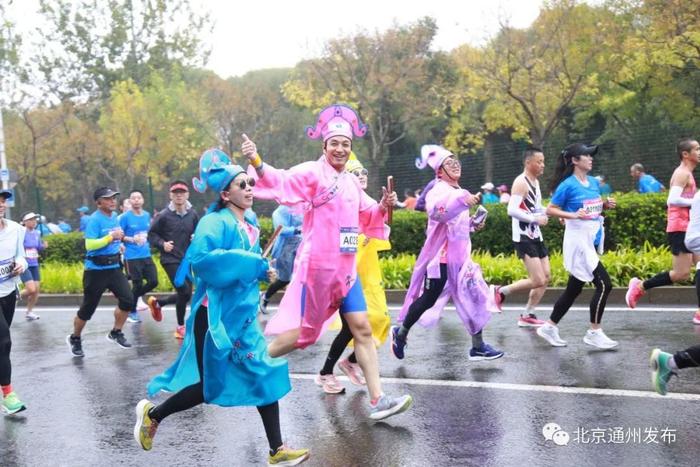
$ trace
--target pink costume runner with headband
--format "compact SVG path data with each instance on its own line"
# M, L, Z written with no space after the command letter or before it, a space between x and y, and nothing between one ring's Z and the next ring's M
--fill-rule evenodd
M274 335L302 327L295 347L303 348L315 343L356 280L356 257L357 235L360 231L370 238L388 239L388 231L384 224L384 215L378 203L363 191L356 177L345 171L338 173L328 162L324 155L317 160L300 164L288 170L277 169L265 163L263 169L263 177L259 177L252 165L248 170L249 175L255 179L254 196L263 199L274 199L277 203L290 206L303 203L305 209L302 229L303 238L298 250L291 281L280 304L279 311L270 320L265 329L265 334ZM306 287L303 319L301 315L302 288Z
M468 332L473 335L481 331L490 319L492 312L498 312L488 286L484 280L480 266L472 261L470 233L472 229L472 224L468 206L464 201L469 194L467 190L456 188L439 179L426 197L426 209L429 219L425 243L417 259L403 306L399 315L399 321L403 321L411 304L422 294L425 275L432 279L440 278L440 250L446 243L448 279L444 289L433 307L428 310L421 316L419 323L425 327L431 327L437 324L442 310L451 298L455 305L458 314Z

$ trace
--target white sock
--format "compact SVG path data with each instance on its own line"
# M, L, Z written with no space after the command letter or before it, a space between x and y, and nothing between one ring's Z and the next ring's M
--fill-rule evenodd
M500 293L504 295L505 296L509 295L510 291L510 286L503 286L498 289Z
M676 358L672 357L668 359L667 364L667 365L670 370L678 371L678 367L675 361L675 359Z

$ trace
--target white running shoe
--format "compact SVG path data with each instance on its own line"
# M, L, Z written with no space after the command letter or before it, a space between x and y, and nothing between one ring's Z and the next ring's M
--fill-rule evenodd
M560 338L558 330L558 327L551 324L545 321L545 324L537 328L536 329L536 333L541 337L547 341L551 345L557 347L562 347L567 345L566 341Z
M606 336L602 329L593 330L589 329L586 334L583 338L584 343L602 349L611 349L618 346L618 342L610 339Z
M144 302L142 297L139 297L137 301L136 310L139 311L145 311L149 309L148 305Z
M40 319L40 316L32 311L26 313L25 317L27 321L31 321Z

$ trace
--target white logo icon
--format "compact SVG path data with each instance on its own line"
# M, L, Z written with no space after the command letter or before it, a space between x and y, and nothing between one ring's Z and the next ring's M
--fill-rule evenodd
M556 445L560 446L564 446L568 444L570 440L570 435L566 432L562 430L561 426L555 423L551 422L545 425L542 430L543 437L548 441L553 441Z

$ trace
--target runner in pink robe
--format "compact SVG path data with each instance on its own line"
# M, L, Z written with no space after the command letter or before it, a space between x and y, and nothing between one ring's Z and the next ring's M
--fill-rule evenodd
M315 128L307 127L307 136L313 139L324 138L323 155L317 160L300 164L288 170L280 170L262 162L254 143L243 134L242 152L251 162L249 173L256 181L253 196L263 199L274 199L279 205L304 205L303 237L299 247L291 281L283 298L278 312L268 323L265 333L279 335L269 345L269 354L276 357L315 343L335 312L340 311L346 319L355 340L357 359L365 375L370 396L370 419L381 419L407 410L413 402L411 396L390 397L382 393L376 352L367 315L367 308L360 283L357 279L355 254L357 250L358 233L362 232L369 237L386 239L389 233L384 224L384 214L397 200L396 193L388 193L385 188L379 204L364 193L356 177L344 169L352 148L352 136L364 136L367 130L352 109L343 105L332 105L321 111Z
M482 228L485 221L478 213L472 218L468 209L479 202L479 196L460 188L458 182L461 172L459 160L449 151L440 146L428 145L422 147L422 158L416 161L419 169L429 165L435 170L437 181L426 197L426 211L429 217L425 243L417 259L403 306L399 315L402 326L392 326L392 351L397 358L403 359L408 332L416 321L427 327L435 326L444 307L450 299L454 302L457 312L465 327L472 337L473 346L469 353L469 360L490 360L502 357L504 353L483 342L482 331L490 319L491 313L499 311L494 298L494 289L489 287L484 280L480 266L472 261L470 232Z

